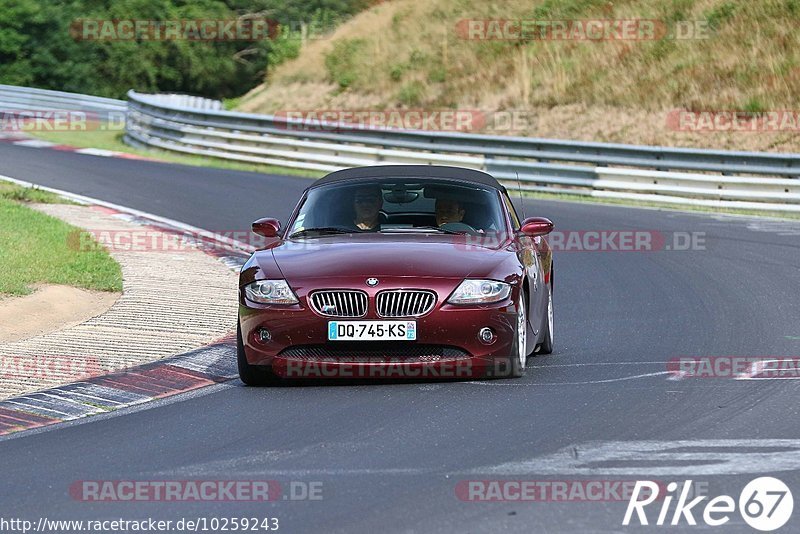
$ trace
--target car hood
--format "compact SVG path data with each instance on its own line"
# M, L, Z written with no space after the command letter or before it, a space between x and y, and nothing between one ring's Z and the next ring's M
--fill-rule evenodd
M382 234L350 236L336 236L299 240L290 240L277 243L270 249L277 264L287 281L303 279L359 276L464 278L469 275L480 276L491 271L495 266L513 252L508 246L509 242L479 242L466 236L434 235L397 236Z

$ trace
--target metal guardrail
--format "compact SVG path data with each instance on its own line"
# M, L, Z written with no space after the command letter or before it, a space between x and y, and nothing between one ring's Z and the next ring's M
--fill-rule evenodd
M125 101L108 98L57 91L5 85L0 84L0 111L18 112L31 111L78 111L91 112L103 115L114 112L123 116L127 109Z
M162 93L148 96L164 106L179 108L187 108L217 111L222 110L223 104L221 100L212 99L196 96L181 94L168 94Z
M283 117L213 110L202 110L168 104L158 95L145 95L129 91L126 141L133 145L224 159L320 171L330 171L358 165L404 163L457 165L485 170L500 180L516 187L518 178L522 189L601 197L645 200L655 202L783 211L800 211L800 154L777 154L689 149L436 132L369 128L360 125L305 123Z
M126 101L122 100L65 92L7 85L0 84L0 112L20 114L44 112L49 111L76 111L88 113L101 120L107 120L113 117L116 122L122 123L127 114L128 109ZM222 101L194 96L178 94L162 94L155 97L162 103L169 106L214 111L222 110Z
M800 154L778 154L674 148L455 133L371 128L358 125L305 123L283 117L223 111L220 101L184 95L145 95L130 91L126 101L55 91L0 85L0 111L71 110L125 114L125 141L132 145L230 160L327 172L358 165L405 163L454 165L485 170L509 185L531 191L546 191L574 195L645 200L653 202L800 212Z

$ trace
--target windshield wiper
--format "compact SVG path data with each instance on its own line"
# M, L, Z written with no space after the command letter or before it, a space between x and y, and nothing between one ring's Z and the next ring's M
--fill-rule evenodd
M354 233L356 231L350 228L338 227L313 227L311 228L305 228L289 235L288 238L302 237L311 234L326 235Z
M455 235L465 235L469 233L466 231L457 231L443 228L436 226L415 226L409 230L433 230L441 233Z

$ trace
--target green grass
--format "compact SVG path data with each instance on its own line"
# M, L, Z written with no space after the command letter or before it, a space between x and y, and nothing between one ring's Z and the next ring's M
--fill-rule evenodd
M103 248L81 252L74 247L75 237L80 230L64 222L34 210L19 202L11 200L3 193L0 197L0 295L23 295L31 293L33 285L41 283L67 285L87 289L118 292L122 290L122 275L120 267ZM49 195L39 191L29 193L33 197ZM0 184L0 191L10 190L5 184Z
M116 130L96 130L92 131L30 131L26 133L36 138L55 143L82 148L95 148L128 153L150 158L165 162L194 166L208 167L264 173L289 175L313 178L320 178L324 173L306 170L275 166L244 163L200 156L183 155L161 150L142 150L126 145L122 139L123 132Z
M325 59L325 66L330 80L338 84L341 89L345 89L351 86L359 80L360 67L358 58L364 55L365 40L357 39L346 40L337 41L331 51L326 54Z
M402 86L396 97L404 106L420 106L423 89L422 83L418 81L412 81Z
M9 182L0 181L0 199L5 199L20 202L30 202L52 204L63 203L72 204L72 202L66 200L54 194L35 187L26 188Z
M223 108L226 110L232 110L236 109L239 105L242 97L237 97L235 98L229 98L223 99Z

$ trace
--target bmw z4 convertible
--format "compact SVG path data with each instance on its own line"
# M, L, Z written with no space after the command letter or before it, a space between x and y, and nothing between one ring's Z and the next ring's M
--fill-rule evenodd
M248 385L266 385L287 378L449 378L518 377L524 374L527 357L535 352L548 355L553 349L553 257L545 237L553 229L552 221L537 216L520 221L505 188L486 172L462 168L418 165L386 165L355 168L334 172L308 186L284 228L276 219L264 218L253 223L253 232L268 238L266 246L256 251L242 268L239 282L238 367L241 380Z

